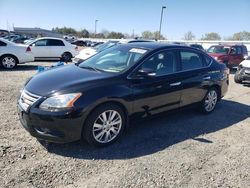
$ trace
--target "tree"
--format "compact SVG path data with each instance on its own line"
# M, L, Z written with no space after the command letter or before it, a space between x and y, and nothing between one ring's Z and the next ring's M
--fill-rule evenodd
M142 32L141 36L142 34L142 38L147 39L154 39L155 38L154 34L150 31L146 30L147 31Z
M142 35L141 33L142 38L147 39L156 40L154 39L159 39L159 31L152 32L147 30L143 32L142 31ZM162 34L160 37L160 40L164 40L165 38Z
M182 39L187 40L191 40L195 39L195 35L190 31L188 31L188 32L184 34L184 38Z
M80 31L80 33L81 37L85 38L89 38L89 34L90 35L88 30L86 29L84 29Z
M107 37L108 38L115 39L119 39L124 38L124 35L122 33L118 32L115 32L113 31L109 33Z
M250 40L250 32L244 31L240 32L238 32L233 34L232 40L239 40L237 41L246 40Z
M221 40L221 37L218 33L214 32L209 32L211 33L206 33L205 36L202 36L201 40Z
M96 34L95 38L105 38L105 35L103 33L100 33Z
M67 35L69 34L76 35L77 33L78 32L74 29L69 27L65 27L65 26L62 28L57 28L59 27L53 28L52 27L52 31Z

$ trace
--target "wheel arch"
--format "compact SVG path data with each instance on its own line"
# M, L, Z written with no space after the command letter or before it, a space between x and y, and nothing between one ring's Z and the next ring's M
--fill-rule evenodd
M104 105L111 104L115 105L121 108L123 111L125 115L126 121L125 129L127 129L129 126L129 112L125 105L121 102L116 100L107 100L109 101L104 101L97 104L88 110L85 116L82 127L82 133L84 130L85 124L90 114L94 112L94 110L95 110L100 107Z
M19 62L19 60L17 56L13 54L7 53L6 54L2 54L0 57L0 59L1 59L6 56L10 56L14 57L17 61L17 65Z

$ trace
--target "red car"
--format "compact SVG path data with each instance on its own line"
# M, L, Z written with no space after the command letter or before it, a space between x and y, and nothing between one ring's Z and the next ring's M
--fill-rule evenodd
M212 45L207 51L207 53L219 62L224 63L229 67L232 67L237 66L248 56L248 52L246 46L244 45Z

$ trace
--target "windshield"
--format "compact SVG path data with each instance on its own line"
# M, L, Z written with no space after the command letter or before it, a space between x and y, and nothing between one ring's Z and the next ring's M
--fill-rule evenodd
M224 54L228 54L230 48L229 47L219 46L214 46L210 47L207 51L209 53L213 53Z
M84 68L88 68L90 67L94 69L99 70L106 72L111 72L118 73L126 70L135 64L140 58L146 54L148 50L140 48L134 48L130 46L118 45L101 52L91 57L80 64L79 63L79 67Z
M97 46L93 48L96 49L97 52L100 52L113 46L119 42L117 41L109 41L105 43Z

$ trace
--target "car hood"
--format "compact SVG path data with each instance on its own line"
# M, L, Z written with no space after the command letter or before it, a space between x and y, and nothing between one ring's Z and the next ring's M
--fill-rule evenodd
M85 69L81 68L78 66L74 64L70 65L67 65L59 67L53 68L49 70L39 73L36 75L29 81L28 82L25 87L26 90L37 95L44 96L52 95L54 93L58 92L62 92L66 90L71 90L72 93L74 89L79 89L90 86L91 82L91 81L95 81L99 83L103 81L102 80L106 78L113 77L112 73L101 72L97 72L93 70Z
M245 60L241 62L240 65L244 66L242 67L250 68L250 60Z

